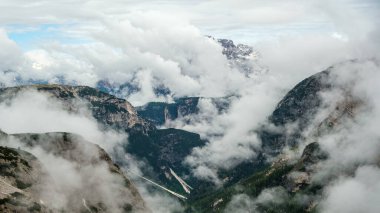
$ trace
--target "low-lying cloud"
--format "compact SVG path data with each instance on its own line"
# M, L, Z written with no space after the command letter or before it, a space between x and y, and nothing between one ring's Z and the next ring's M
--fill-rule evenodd
M380 191L380 185L379 181L380 175L380 171L378 166L363 166L358 168L353 177L340 177L327 191L327 197L323 202L321 208L322 212L330 213L331 212L345 212L349 213L360 212L378 212L380 209L378 202Z
M76 99L72 107L52 96L47 93L37 91L33 89L25 89L13 94L3 94L0 106L0 129L9 134L25 133L67 132L76 134L82 141L72 155L76 158L89 162L100 152L92 143L97 144L108 152L114 161L123 161L122 168L128 176L136 181L132 187L136 187L143 196L149 209L154 209L158 212L176 211L182 209L178 201L156 189L148 191L151 187L134 174L142 175L139 169L142 163L128 155L123 148L127 142L127 134L105 128L94 119L85 102ZM98 203L89 203L97 201L105 203L112 212L121 212L125 201L135 202L140 205L133 196L128 197L123 191L118 195L120 186L125 186L124 180L112 174L105 162L96 165L90 164L81 164L74 160L55 155L43 149L39 146L31 147L19 142L17 138L12 138L6 141L1 141L1 145L25 150L35 155L47 171L49 176L40 181L44 184L39 193L41 199L46 206L53 209L68 209L76 212L83 208L83 199L87 200L87 205L94 205ZM40 142L55 141L54 136L50 139L48 135L40 138ZM78 190L83 193L78 195ZM162 207L162 203L168 204Z
M35 90L32 89L19 92L12 98L3 100L0 104L0 129L10 134L19 133L35 133L58 132L66 132L78 134L86 140L97 144L109 151L118 144L122 143L127 140L127 135L111 130L104 131L102 126L93 118L91 112L87 109L86 105L78 100L77 101L78 112L70 112L65 104L59 100L44 93L38 92Z
M24 79L45 80L50 83L64 82L94 86L100 80L106 80L116 85L127 83L139 88L138 92L131 95L126 90L125 97L137 106L150 101L171 100L171 96L157 96L154 92L155 88L164 86L170 89L172 96L190 96L221 97L233 94L240 97L232 101L231 109L219 115L213 105L201 99L200 113L188 123L178 121L171 125L199 133L210 141L205 147L195 149L186 161L197 176L218 182L217 171L222 168L232 168L242 161L254 158L261 145L253 130L266 120L277 103L290 88L303 79L332 65L351 59L378 58L380 43L377 16L351 7L351 3L361 3L357 1L312 1L305 3L295 0L285 1L279 9L275 1L262 2L253 1L260 8L243 8L252 2L244 0L236 2L221 1L223 5L215 1L197 4L199 10L209 12L210 5L222 10L233 8L243 12L237 17L231 18L226 29L237 27L230 23L271 24L283 26L284 22L297 26L302 25L306 19L310 22L327 22L328 27L317 32L301 33L295 36L287 33L275 40L257 43L255 47L262 55L262 62L270 71L266 74L253 79L247 77L236 69L229 67L227 59L221 53L222 49L215 41L204 36L204 32L194 25L201 17L192 22L181 16L163 15L162 11L141 10L126 13L121 9L124 1L118 1L115 7L105 7L104 3L96 1L81 1L78 7L88 4L87 9L67 10L70 14L62 13L73 1L50 4L42 1L40 10L34 10L38 4L16 1L27 5L21 10L14 9L16 16L8 17L0 16L2 23L61 23L73 21L78 23L60 29L73 35L87 38L88 42L73 44L56 41L43 43L34 49L23 51L10 39L4 31L0 32L0 44L7 54L0 54L0 70L15 70ZM337 68L338 80L353 82L351 92L365 102L368 108L365 112L360 112L353 123L349 122L335 132L318 140L322 147L332 156L314 178L320 180L342 174L332 172L355 168L356 164L377 164L378 138L377 128L379 119L378 105L378 62L375 60L358 64L350 63ZM97 123L85 113L78 116L68 112L62 112L57 104L51 103L46 96L30 92L14 99L13 103L0 105L0 129L11 132L70 131L81 135L87 139L96 142L110 137L119 140L119 132L100 132ZM335 199L340 190L359 186L360 191L365 192L367 183L361 179L363 173L376 177L376 169L366 167L357 171L354 177L342 177L342 182L332 183L332 188L327 191L327 198L323 207L329 209L333 205L338 207L341 201ZM11 72L6 72L0 79L5 86L13 85L18 76ZM3 3L8 8L15 8L14 1ZM40 16L41 12L56 13L52 17ZM283 7L295 9L296 13L283 12ZM207 19L215 22L221 16L215 15ZM319 14L315 20L307 14ZM20 15L20 11L25 12L27 19ZM331 100L338 96L330 95Z

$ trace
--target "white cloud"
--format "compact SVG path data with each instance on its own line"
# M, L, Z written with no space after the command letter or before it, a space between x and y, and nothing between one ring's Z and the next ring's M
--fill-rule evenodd
M182 126L188 130L200 130L204 137L208 138L210 142L205 147L199 148L195 148L190 156L185 161L195 169L195 175L205 178L214 177L211 179L215 180L216 174L219 168L229 169L246 160L254 159L261 146L261 142L252 130L258 128L260 124L264 123L268 115L272 112L279 97L279 91L273 88L272 91L268 89L278 81L278 79L272 78L266 78L261 82L253 85L242 92L242 97L233 101L230 108L227 113L219 115L215 114L215 110L210 112L210 106L202 108L200 108L200 117L192 123Z
M0 45L4 45L6 54L0 54L1 69L14 69L26 77L45 78L54 83L60 76L71 82L93 86L99 79L106 79L118 83L132 82L141 87L142 91L129 98L136 104L165 99L153 95L153 87L164 84L177 96L222 96L234 93L241 95L241 99L235 100L228 113L216 116L215 109L208 103L202 102L200 115L190 124L175 124L191 131L198 131L210 139L210 143L203 148L194 151L187 161L198 175L218 181L216 171L221 168L230 168L243 160L254 158L260 142L251 131L263 123L281 96L299 81L312 74L346 59L378 57L379 42L377 16L354 9L351 4L359 1L301 1L297 0L281 1L250 1L246 0L198 1L185 2L161 1L154 3L146 1L116 1L112 3L94 0L82 1L28 1L24 0L10 1L1 1L0 23L4 25L13 24L35 25L44 24L69 24L61 32L89 39L90 43L64 44L59 41L45 43L38 48L22 53L17 45L8 38L4 32L0 32ZM356 92L366 99L374 109L370 115L360 120L355 132L344 130L338 134L321 140L321 145L331 152L333 169L337 165L350 166L358 162L365 163L373 162L376 155L378 116L377 108L378 102L376 85L379 78L376 66L372 64L359 69L372 69L371 75L352 75L364 78L364 83L358 83ZM93 134L98 128L91 119L82 116L78 117L66 112L56 112L57 105L49 105L42 96L17 98L13 106L0 105L2 120L8 122L1 127L9 131L71 131L79 133L90 139L103 138L104 134ZM229 68L219 46L204 36L205 32L221 32L220 35L236 35L236 30L245 34L254 27L268 30L259 34L267 36L281 32L276 41L258 43L257 48L263 56L263 62L271 71L261 79L247 79L237 71ZM35 115L20 116L17 111L24 114L31 109L36 110ZM0 78L8 85L14 76L9 75ZM361 138L369 139L364 145ZM359 150L367 155L359 155ZM30 122L38 124L31 127ZM210 136L220 133L218 137Z
M2 29L0 29L0 46L2 47L2 51L0 53L0 59L1 63L0 64L0 69L3 70L13 69L17 67L20 63L22 58L22 51L14 41L8 38L7 33Z
M11 99L0 102L0 129L8 133L34 133L57 132L68 132L77 134L81 136L86 140L97 144L109 151L113 149L118 144L126 140L126 135L111 130L107 131L102 131L102 127L97 122L85 106L78 101L79 112L69 112L66 105L62 102L45 94L32 90L27 90L19 93Z
M136 178L134 173L142 175L139 169L142 163L130 157L125 151L123 147L127 141L127 135L111 130L104 130L100 124L92 117L91 113L84 103L79 100L73 103L76 110L70 112L66 104L48 94L31 90L20 91L16 96L9 99L4 96L0 105L0 129L10 134L17 133L31 133L64 132L74 133L81 136L84 140L75 152L74 158L90 161L94 156L98 155L98 151L91 143L97 144L106 150L113 160L124 161L120 166L125 170L129 178ZM76 212L82 205L82 200L86 198L87 202L101 200L114 212L120 212L119 206L125 201L132 201L139 205L134 198L120 192L120 185L124 186L124 180L110 173L108 166L103 163L96 165L91 164L87 165L83 164L78 170L78 162L51 154L37 146L33 148L25 146L16 139L11 139L7 141L0 141L1 145L22 149L31 152L42 162L50 177L42 180L40 196L44 203L50 207L56 209L65 208ZM148 190L149 186L138 178L135 186L144 197L147 206L156 212L179 211L182 207L177 200L158 190L154 192ZM55 140L47 136L41 138L42 141Z
M356 172L354 177L349 177L341 178L328 189L326 198L321 205L321 212L327 212L325 213L336 212L345 212L349 213L360 212L367 213L380 211L380 207L378 202L379 198L380 190L380 171L378 167L370 166L364 166L359 168Z
M225 212L235 212L239 213L254 212L261 212L257 209L258 205L269 205L280 204L289 197L286 191L282 188L278 187L279 188L272 188L263 190L256 198L253 198L245 194L242 194L234 195L224 211Z
M308 143L318 141L321 147L328 155L328 160L322 160L315 166L311 175L311 179L314 184L321 184L325 186L323 194L324 196L319 207L322 212L377 212L380 208L374 200L378 199L375 195L379 193L378 188L379 183L378 178L379 175L380 137L377 127L380 120L379 96L377 92L380 86L376 83L380 77L380 68L378 59L370 60L356 60L335 65L331 70L332 82L337 87L331 91L322 92L321 96L324 102L311 127L314 131L306 131L305 136L307 138L301 146L302 147ZM316 138L314 134L316 129L320 130L320 123L328 117L335 122L334 129L327 133ZM343 107L351 113L343 116L335 114L336 106Z
M152 87L167 85L176 96L221 96L235 92L254 83L244 78L244 76L229 68L219 46L214 42L204 37L203 32L193 25L195 17L184 15L176 15L191 7L190 14L197 14L206 23L211 16L204 15L207 8L222 18L213 20L213 24L229 20L240 25L256 27L264 22L274 25L285 32L284 26L290 26L304 20L323 20L340 27L339 34L350 40L355 39L365 45L367 34L373 30L373 25L366 15L358 14L349 1L329 2L324 5L316 1L304 2L293 0L276 3L272 1L198 1L176 3L169 1L159 2L115 1L111 4L93 0L76 2L77 7L68 14L64 14L63 10L72 6L72 1L45 2L45 1L30 3L22 0L3 2L4 8L12 8L19 4L26 5L20 10L29 10L23 16L15 14L2 20L7 24L20 22L27 25L35 22L41 24L60 24L67 22L60 30L63 34L70 34L88 39L90 43L68 44L60 44L58 37L56 42L41 43L40 49L27 51L26 60L18 70L24 77L45 78L52 82L57 82L59 77L64 77L67 81L93 86L99 79L108 79L116 83L134 82L144 80L143 90L134 96L132 101L139 105L151 99L162 100L152 94ZM338 61L364 54L365 52L343 40L332 36L334 32L325 32L321 30L320 35L306 36L301 34L295 39L286 36L276 43L264 43L258 46L272 72L283 73L286 88L309 74L320 70ZM349 8L349 15L355 17L355 21L361 24L354 32L347 21L347 15L336 10L341 6ZM238 12L234 15L225 12L231 9ZM142 9L141 5L150 5L149 9ZM292 79L294 73L301 75L296 79ZM177 11L173 14L165 12L168 10ZM286 12L290 7L293 13ZM299 24L307 27L311 25Z
M74 150L64 150L63 152L73 152L68 155L60 155L54 154L43 148L43 144L47 141L54 141L56 136L50 135L42 135L38 144L33 147L28 146L12 136L5 140L0 141L1 145L25 150L35 155L42 164L43 169L42 173L46 172L47 176L39 176L39 182L34 185L33 191L35 198L41 199L45 205L54 210L65 209L69 211L77 212L83 209L82 199L85 199L90 206L102 202L111 212L121 212L126 201L131 202L141 207L141 201L135 200L137 195L132 195L133 191L124 189L125 181L122 177L110 172L109 167L104 161L96 163L92 160L99 155L99 149L93 144L97 144L111 154L121 144L127 141L126 135L112 130L103 130L102 126L94 119L84 103L79 100L73 103L75 110L70 112L66 104L47 94L31 90L22 90L10 98L5 93L0 104L0 128L9 134L20 133L70 132L79 135L71 139L75 142L79 141Z
M168 87L175 96L221 96L239 91L240 87L252 83L250 79L245 78L244 74L228 66L228 62L222 52L221 47L213 40L206 37L196 28L185 21L180 19L173 21L170 16L165 15L155 12L135 12L122 19L106 18L100 30L96 29L85 33L95 41L91 43L66 45L58 43L47 43L39 49L32 50L25 52L25 59L17 70L24 79L32 78L38 80L46 80L50 82L59 81L54 79L64 78L68 82L74 82L85 85L94 86L98 80L107 79L114 83L121 84L128 82L134 82L142 88L141 92L130 98L134 104L142 104L158 98L153 94L152 90L162 85Z
M126 187L124 177L111 172L107 162L101 161L97 161L99 154L99 149L94 145L88 142L73 138L71 140L76 145L67 150L60 150L64 145L57 145L53 151L48 149L43 148L46 142L53 142L58 143L54 135L40 135L39 142L32 147L27 145L11 135L7 140L3 138L0 142L1 146L6 146L24 150L31 153L38 159L38 163L34 161L29 163L34 166L31 175L36 175L37 180L29 189L32 193L32 198L43 203L43 205L54 211L61 211L62 209L73 212L81 212L84 208L83 200L86 200L87 204L96 206L100 203L112 212L123 212L124 204L131 203L136 210L141 210L143 202L140 197L133 194L134 186ZM48 147L54 147L53 144Z

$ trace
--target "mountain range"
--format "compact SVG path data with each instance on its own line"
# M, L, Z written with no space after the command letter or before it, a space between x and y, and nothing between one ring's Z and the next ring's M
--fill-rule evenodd
M179 199L186 212L228 212L229 205L235 196L246 196L257 199L264 190L275 189L284 199L280 202L272 201L255 205L254 211L263 212L317 212L325 185L311 180L311 175L330 157L320 146L318 138L328 134L343 123L345 119L353 119L357 109L363 105L363 101L353 96L349 91L345 91L344 101L332 104L331 111L314 123L320 108L324 103L321 97L321 93L343 89L332 80L336 77L332 67L307 78L300 82L285 95L271 114L267 116L267 122L253 130L261 140L261 149L256 158L248 159L231 169L225 169L218 172L219 178L225 180L220 186L215 186L212 182L201 179L194 175L190 166L184 163L194 148L205 147L209 142L207 138L202 138L200 134L179 129L165 127L166 123L181 118L191 117L199 113L199 100L208 99L215 105L220 113L228 110L235 96L214 98L194 97L183 97L174 99L172 103L160 102L152 102L145 105L136 107L121 97L119 92L125 87L131 92L135 89L133 85L112 85L106 82L99 82L98 87L39 84L0 88L0 103L8 103L19 94L26 91L35 91L62 103L66 111L78 115L83 107L87 108L103 130L111 130L128 134L128 139L121 144L123 151L146 166L141 167L142 176L168 189L186 197L186 200ZM75 212L155 212L149 209L128 174L126 158L107 154L105 150L91 142L70 133L40 133L8 134L1 131L0 156L0 191L0 211L5 212L48 212L52 211ZM223 52L230 61L232 66L238 66L248 75L254 71L248 65L247 58L255 56L253 49L243 45L235 45L230 40L217 40L224 47ZM52 159L65 162L72 172L73 182L59 180L53 168L60 165L49 165ZM292 158L284 154L284 150L298 150L300 155ZM66 205L60 207L54 199L57 194L62 195ZM163 88L157 90L159 94L171 93ZM304 203L298 202L300 196L308 197ZM303 134L311 126L309 135ZM84 180L81 185L75 181Z

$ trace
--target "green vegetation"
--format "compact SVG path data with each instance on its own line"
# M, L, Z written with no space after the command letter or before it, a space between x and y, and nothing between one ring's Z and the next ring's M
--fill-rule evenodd
M189 204L187 208L187 212L221 212L231 200L234 195L241 194L246 194L252 197L257 197L264 189L281 185L284 180L284 176L290 172L294 166L291 165L284 164L278 165L271 166L264 170L255 174L248 178L231 186L226 188L222 188L210 194L206 195L202 198L195 201ZM213 206L215 202L222 199L223 200L220 204Z

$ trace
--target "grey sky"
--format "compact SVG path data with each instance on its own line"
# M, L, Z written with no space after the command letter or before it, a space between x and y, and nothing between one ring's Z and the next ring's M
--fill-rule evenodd
M84 27L95 27L96 23L103 22L105 18L122 18L133 13L143 13L152 12L183 20L199 28L203 34L232 39L249 44L264 40L269 40L288 35L294 36L312 33L332 33L337 30L334 22L326 9L325 5L330 5L339 10L351 10L375 17L379 14L380 6L379 2L374 0L342 0L330 1L322 0L318 1L312 0L305 1L295 0L208 0L125 0L102 1L98 0L81 0L77 1L69 0L46 1L38 0L31 2L27 0L2 0L0 4L0 25L11 31L24 31L36 33L41 33L41 37L45 38L44 33L40 28L46 24L55 25L80 25ZM62 34L55 33L50 35L49 40L64 40ZM25 45L21 39L15 36L15 40ZM29 42L36 42L31 38ZM27 32L23 37L28 37Z

